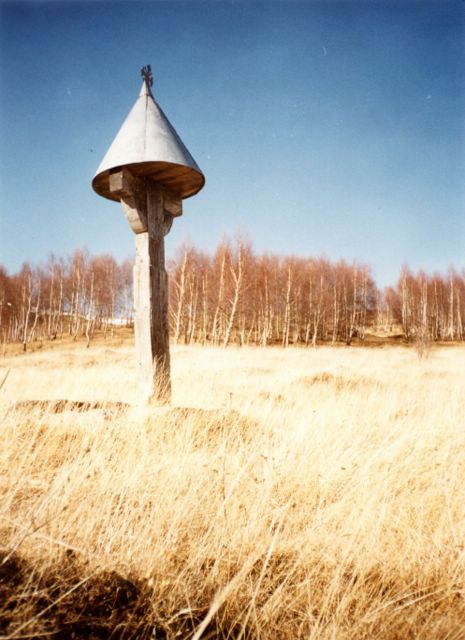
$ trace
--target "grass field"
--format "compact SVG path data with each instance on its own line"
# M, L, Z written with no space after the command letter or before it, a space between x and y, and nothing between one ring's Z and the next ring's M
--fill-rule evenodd
M71 343L0 359L1 474L0 479L0 636L6 638L232 638L356 640L463 640L465 629L465 347L438 347L424 360L407 347L287 349L172 347L173 403L168 409L138 406L132 342L127 338L84 346Z

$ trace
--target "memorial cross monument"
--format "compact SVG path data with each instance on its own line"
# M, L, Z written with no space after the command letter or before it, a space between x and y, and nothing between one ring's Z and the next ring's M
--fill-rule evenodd
M182 215L182 200L198 193L206 183L203 174L152 95L153 80L150 65L140 71L144 79L139 96L104 157L92 182L92 187L98 194L111 200L120 201L127 219L135 235L136 251L134 270L134 292L136 356L140 376L141 390L144 399L162 404L169 402L171 397L168 309L168 283L165 269L164 236L169 232L174 218Z

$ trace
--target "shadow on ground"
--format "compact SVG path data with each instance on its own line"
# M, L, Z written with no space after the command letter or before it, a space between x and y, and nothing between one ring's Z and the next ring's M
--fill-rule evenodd
M16 554L0 553L0 636L6 639L23 638L73 640L83 639L94 640L123 640L136 639L167 640L191 637L206 615L208 610L176 616L175 622L163 620L153 601L153 590L143 581L125 578L114 571L91 571L78 563L73 552L69 550L65 559L40 571ZM201 638L238 638L240 629L225 628L224 620L212 620Z

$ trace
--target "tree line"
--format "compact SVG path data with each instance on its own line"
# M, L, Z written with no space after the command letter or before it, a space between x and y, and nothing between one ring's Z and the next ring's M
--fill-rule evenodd
M10 276L0 264L0 332L4 344L11 342L21 342L25 351L32 341L54 340L67 334L74 337L85 336L88 345L96 328L113 333L118 318L125 318L128 323L132 321L132 266L128 260L120 264L110 255L91 256L87 250L76 250L69 258L61 258L51 255L45 264L34 267L26 262L16 274Z
M284 256L266 253L257 254L249 242L223 240L212 254L188 244L181 246L167 265L170 278L169 307L170 329L174 343L228 345L316 345L320 343L344 343L349 345L356 339L363 341L369 332L401 333L406 340L464 340L463 319L465 315L465 269L460 273L451 267L446 274L426 274L423 270L414 275L407 266L403 266L397 283L382 290L377 289L370 266L356 262L332 261L327 258ZM0 265L0 334L4 343L21 342L25 351L32 341L54 340L67 334L75 339L84 335L88 346L96 329L112 333L117 325L131 326L133 318L132 263L128 260L119 263L110 255L91 256L86 250L77 250L66 259L51 255L45 264L35 266L25 263L17 274L10 275Z

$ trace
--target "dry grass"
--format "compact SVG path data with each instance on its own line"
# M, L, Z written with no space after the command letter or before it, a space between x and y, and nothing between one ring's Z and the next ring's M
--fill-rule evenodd
M172 352L174 387L173 409L151 409L138 406L130 341L119 345L84 348L78 345L0 359L0 380L11 370L0 392L1 445L0 506L0 636L8 638L209 638L462 640L465 636L465 464L465 348L436 348L427 360L419 360L413 349L227 349L174 347Z

